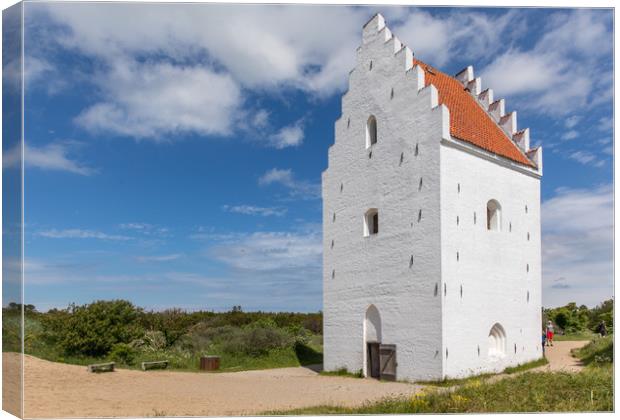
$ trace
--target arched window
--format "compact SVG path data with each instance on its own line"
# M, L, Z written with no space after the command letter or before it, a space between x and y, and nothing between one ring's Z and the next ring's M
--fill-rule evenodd
M501 230L501 205L495 200L490 200L487 204L487 229L497 231Z
M506 349L506 335L504 329L499 323L495 323L491 329L488 336L488 355L491 357L500 357L505 355Z
M373 208L367 211L364 216L364 236L368 236L378 234L379 229L379 225L378 210Z
M376 118L372 115L368 118L367 122L366 131L366 148L368 148L375 144L377 141L377 125Z

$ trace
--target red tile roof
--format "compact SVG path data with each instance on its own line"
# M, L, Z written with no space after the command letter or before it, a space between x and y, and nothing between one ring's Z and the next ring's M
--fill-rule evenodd
M414 59L414 65L419 65L425 71L425 85L433 84L437 88L440 104L445 104L450 112L450 132L453 137L465 141L483 149L521 164L529 166L535 166L525 155L521 150L505 133L475 99L463 86L458 80L438 70L427 65L419 60Z

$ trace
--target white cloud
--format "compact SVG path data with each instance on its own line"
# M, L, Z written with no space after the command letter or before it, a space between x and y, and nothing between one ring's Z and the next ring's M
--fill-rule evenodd
M592 164L593 166L600 167L604 165L605 161L597 158L597 156L592 153L585 151L576 151L570 154L569 158L578 162L585 165Z
M562 135L561 138L564 140L571 140L576 138L579 136L579 132L575 130L570 130Z
M570 301L592 305L610 297L613 293L613 187L609 184L591 190L569 189L560 189L553 198L546 200L542 205L542 242L544 305L549 306L562 305ZM559 283L562 287L553 286Z
M293 147L301 145L304 138L304 134L303 127L301 119L292 125L283 127L280 130L269 137L270 144L277 149L282 149L288 147Z
M600 118L599 122L598 129L602 131L612 131L614 122L612 117L602 117L604 118Z
M182 254L169 254L165 255L161 255L143 256L138 256L134 258L139 262L143 263L154 262L167 262L176 260L180 258Z
M281 185L287 188L291 197L302 199L316 199L321 197L320 185L301 180L296 179L291 169L282 169L274 168L264 173L258 180L258 184L261 186L267 186L275 184Z
M413 50L416 56L434 66L441 66L447 64L449 60L456 56L471 60L476 60L486 56L491 56L504 45L503 41L508 36L507 31L518 29L522 20L517 18L518 12L513 10L503 14L495 16L474 12L457 11L441 17L413 8L411 13L401 13L396 17L397 22L390 26L394 33Z
M109 132L141 139L147 138L165 142L168 136L183 132L187 132L205 135L213 134L226 135L231 133L234 121L239 115L242 104L241 90L229 75L215 72L207 68L196 66L186 67L172 65L168 63L138 63L127 60L114 60L110 69L105 74L101 74L94 79L103 95L103 100L92 105L83 111L76 119L77 124L92 132Z
M121 235L112 235L97 231L80 229L65 229L63 230L51 229L38 232L37 235L42 237L58 239L95 239L117 241L125 241L133 239L132 237Z
M167 4L149 5L128 4L55 4L29 7L33 10L43 11L57 23L69 30L60 33L58 40L66 47L108 60L121 55L164 54L179 60L205 52L228 71L239 84L253 88L272 88L283 85L291 85L314 92L331 91L342 86L346 79L332 68L342 68L341 62L353 64L355 47L359 44L361 23L373 12L366 8L302 6Z
M609 14L584 10L576 10L568 13L560 12L555 14L549 19L545 33L530 50L512 48L497 56L482 72L484 85L491 87L500 95L511 95L520 96L518 103L524 109L529 109L555 116L568 114L597 104L606 91L605 85L600 83L601 76L611 72L601 60L609 59L613 39L609 22ZM585 44L585 39L590 45ZM569 118L568 124L572 123Z
M119 225L120 228L126 230L131 230L138 234L149 236L167 237L170 236L170 229L166 227L163 227L148 223L138 222L131 222L129 223L123 223Z
M263 207L248 205L240 205L232 206L226 205L222 207L226 211L233 213L248 215L271 216L282 216L287 213L287 209L279 207Z
M574 115L567 118L566 117L565 124L566 128L571 129L577 125L580 121L582 116Z
M60 171L68 172L86 176L91 175L97 171L77 161L70 158L71 149L81 145L77 142L67 141L65 142L56 142L40 147L30 146L27 141L24 147L24 162L27 168L35 168L43 170ZM4 154L3 167L8 168L17 168L21 163L21 146L18 144Z
M322 245L321 235L317 232L311 232L304 234L284 232L256 232L227 243L221 244L211 248L210 255L236 269L255 271L272 271L308 268L316 269L321 267Z

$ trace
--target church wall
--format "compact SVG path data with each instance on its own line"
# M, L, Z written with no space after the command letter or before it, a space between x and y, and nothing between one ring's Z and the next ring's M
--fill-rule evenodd
M491 371L501 371L506 367L541 358L541 249L540 216L540 180L535 176L527 175L480 157L447 145L441 145L442 273L446 292L443 297L444 319L444 339L448 354L445 364L445 374L449 377L461 377ZM506 335L505 358L489 357L489 332L495 323L501 323ZM487 201L496 199L501 205L501 231L487 230Z
M441 375L441 318L439 228L439 150L441 137L447 130L447 108L438 105L435 87L424 88L422 70L412 67L411 51L403 49L376 17L364 28L363 45L358 51L356 68L351 72L349 91L342 97L342 117L335 123L336 139L329 153L329 167L323 174L324 272L324 365L326 370L345 368L352 372L366 369L364 322L366 312L371 304L377 308L381 319L380 339L383 343L397 345L397 379L439 379ZM364 213L372 207L379 210L379 234L366 237L363 233ZM371 114L377 119L378 142L366 149L366 123Z

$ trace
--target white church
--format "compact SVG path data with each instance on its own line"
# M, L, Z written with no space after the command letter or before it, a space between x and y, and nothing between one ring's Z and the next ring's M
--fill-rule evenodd
M542 174L542 149L530 147L529 129L517 129L517 112L506 112L504 99L495 99L491 89L484 90L471 65L452 77L419 60L387 28L383 17L377 14L363 28L362 44L357 50L356 66L349 74L349 89L342 97L342 115L335 123L335 142L329 149L328 166L322 175L323 216L324 338L324 370L345 368L351 372L362 371L365 376L393 380L438 380L500 371L541 357L541 259L540 182Z

